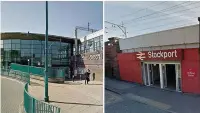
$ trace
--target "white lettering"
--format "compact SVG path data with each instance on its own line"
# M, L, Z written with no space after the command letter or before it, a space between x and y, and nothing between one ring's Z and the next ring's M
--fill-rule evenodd
M149 58L151 58L151 52L148 52Z
M168 57L172 57L172 56L171 52L168 52Z
M175 57L177 57L177 51L175 49Z
M157 52L149 51L148 54L148 58L164 58L164 59L173 57L177 57L177 52L175 49L174 51L164 52L161 51Z

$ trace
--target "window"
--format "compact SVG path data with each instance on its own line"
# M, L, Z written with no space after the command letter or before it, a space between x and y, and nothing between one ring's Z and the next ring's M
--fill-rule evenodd
M11 40L3 40L3 43L6 44L11 43Z
M22 45L23 44L26 44L31 45L31 41L33 40L21 40Z
M38 40L31 40L34 42L31 42L35 45L39 44L40 46L42 43L42 41Z
M16 43L20 44L20 39L12 39L12 41L11 39L12 43Z
M27 45L23 44L21 46L22 49L30 49L31 47L31 45Z
M9 43L5 43L3 48L7 49L11 49L11 44Z

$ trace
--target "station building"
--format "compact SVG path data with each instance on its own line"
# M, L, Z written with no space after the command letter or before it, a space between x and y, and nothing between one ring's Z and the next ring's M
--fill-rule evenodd
M78 53L79 55L77 65L78 69L77 74L80 75L79 78L82 74L83 76L80 78L84 77L84 74L85 70L90 69L91 73L91 80L94 73L95 75L95 80L99 81L103 81L103 30L99 30L99 31L94 32L79 39L80 40L80 44L78 46Z
M118 53L117 60L119 65L120 77L123 80L137 83L142 84L148 86L154 86L163 89L176 90L174 91L189 93L200 94L200 61L199 38L199 25L194 25L163 31L142 35L119 40L120 49L123 53Z
M4 33L1 33L1 68L9 68L9 67L11 63L15 63L23 65L28 65L29 62L31 66L41 67L44 67L45 56L44 52L45 48L45 35L43 34L30 33L12 32L8 32ZM68 77L72 75L73 73L73 69L71 63L71 57L72 57L74 53L73 48L75 43L74 38L58 36L53 35L49 35L48 48L48 67L50 67L56 69L64 69L65 71L65 76Z

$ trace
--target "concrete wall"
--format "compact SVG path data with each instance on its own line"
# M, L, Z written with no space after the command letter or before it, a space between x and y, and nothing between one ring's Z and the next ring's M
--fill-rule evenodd
M141 48L158 46L158 47L162 46L173 45L180 45L191 44L198 43L199 41L199 26L197 25L192 25L194 26L190 26L174 29L158 32L142 35L119 40L120 48L120 50L128 50L134 48Z

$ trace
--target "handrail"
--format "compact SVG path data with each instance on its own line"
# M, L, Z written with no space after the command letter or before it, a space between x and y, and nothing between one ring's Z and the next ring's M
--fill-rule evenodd
M58 107L45 102L37 99L32 96L28 93L28 84L30 84L30 77L29 73L19 71L15 70L3 69L1 67L1 75L5 76L12 77L19 79L26 82L24 89L24 102L23 100L24 104L24 109L25 113L60 113L60 108ZM6 73L5 75L4 73L5 71ZM2 73L3 72L3 75Z
M42 113L40 112L45 113L60 113L60 108L57 107L49 104L45 102L39 100L31 96L28 92L28 83L26 83L24 89L24 109L26 113Z

